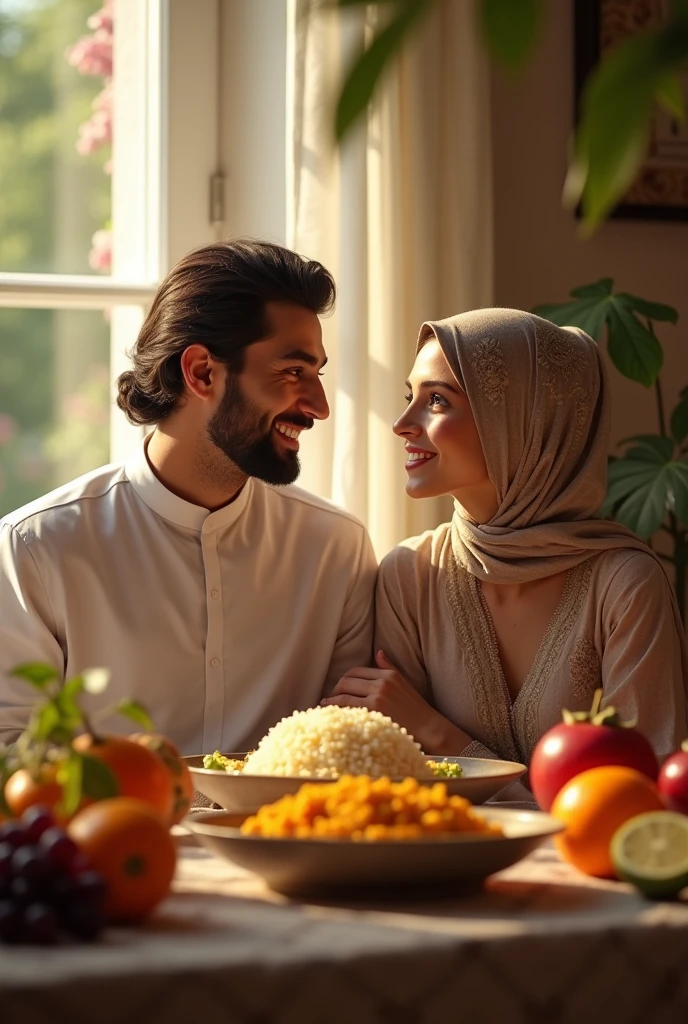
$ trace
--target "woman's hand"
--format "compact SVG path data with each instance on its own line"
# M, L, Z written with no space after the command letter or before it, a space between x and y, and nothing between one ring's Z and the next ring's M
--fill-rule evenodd
M424 752L432 754L457 754L471 742L471 738L441 715L425 701L414 687L410 685L382 651L378 651L375 658L377 668L356 667L351 669L336 685L331 696L322 700L321 705L332 705L362 707L381 712L406 729L420 745Z

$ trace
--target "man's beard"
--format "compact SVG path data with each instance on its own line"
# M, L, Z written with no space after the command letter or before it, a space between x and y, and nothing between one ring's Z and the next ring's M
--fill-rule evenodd
M211 442L245 474L273 485L285 485L293 483L298 477L301 468L297 452L292 450L278 451L273 440L273 424L268 414L261 414L260 410L246 398L236 377L232 374L227 374L225 392L220 405L208 425L208 434ZM308 429L314 424L312 419L296 414L280 417L280 421Z

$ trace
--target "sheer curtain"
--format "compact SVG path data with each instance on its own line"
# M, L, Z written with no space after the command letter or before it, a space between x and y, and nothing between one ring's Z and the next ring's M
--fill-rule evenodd
M337 150L332 131L334 97L350 57L371 29L376 10L353 6L343 13L310 0L290 0L288 75L288 245L309 257L319 259L334 273L338 288L337 311L324 322L324 343L330 359L324 379L332 415L303 441L302 485L350 510L367 524L379 558L404 537L433 527L451 515L449 499L413 501L405 496L402 442L390 430L404 406L405 382L411 367L418 328L422 322L492 303L492 218L487 69L473 22L473 4L442 0L416 31L400 59L389 71L369 113Z

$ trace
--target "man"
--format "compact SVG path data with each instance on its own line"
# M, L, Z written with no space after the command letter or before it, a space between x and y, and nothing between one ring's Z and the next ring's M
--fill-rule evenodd
M146 704L157 727L188 753L249 750L279 718L316 704L351 666L370 662L375 561L365 528L353 516L291 485L299 473L299 434L330 414L320 376L326 362L319 317L334 304L335 285L327 269L276 245L249 240L208 245L183 257L161 285L134 348L133 367L118 378L118 404L132 422L156 426L126 463L97 469L5 517L0 534L0 740L11 741L28 721L30 688L7 673L20 662L48 661L69 677L88 667L106 666L113 674L104 695L84 698L92 713L126 696ZM112 717L106 728L127 731L127 722Z

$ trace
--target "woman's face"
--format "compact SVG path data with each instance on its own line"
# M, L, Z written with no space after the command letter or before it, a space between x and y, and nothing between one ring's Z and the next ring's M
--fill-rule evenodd
M449 494L456 498L469 515L478 522L487 522L497 510L497 493L488 476L484 455L470 404L453 375L437 340L433 338L420 349L406 385L408 407L394 424L393 431L405 441L407 481L407 493L413 498L426 498Z

